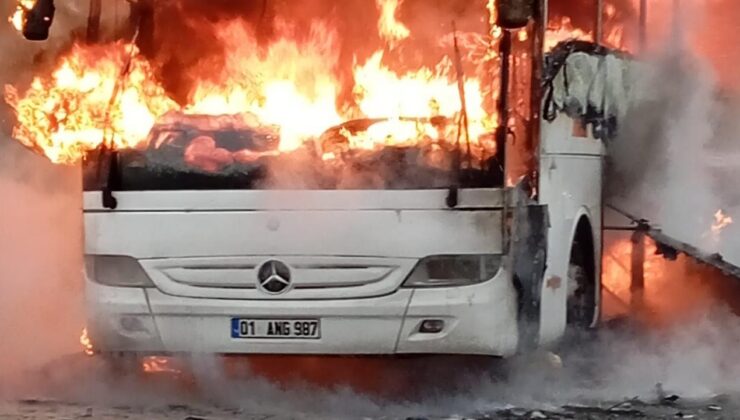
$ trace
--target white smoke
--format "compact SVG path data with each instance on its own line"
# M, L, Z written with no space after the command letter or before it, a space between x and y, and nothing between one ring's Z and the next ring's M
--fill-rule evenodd
M9 137L15 120L9 108L0 100L0 338L0 389L12 386L18 378L62 355L79 351L78 339L83 323L81 268L82 238L80 176L77 168L54 166L48 160L29 151ZM33 43L25 40L4 20L15 7L15 2L5 1L0 4L0 46L4 52L0 63L0 85L28 83L32 74L31 70L45 60L45 56L68 42L70 28L79 26L84 20L80 0L61 3L49 43Z
M204 417L221 413L260 415L300 419L393 418L458 415L475 417L479 413L490 413L508 407L524 407L528 409L557 409L565 405L605 407L620 401L636 399L648 404L660 403L664 396L677 394L682 402L709 401L719 395L740 395L740 367L736 362L740 356L740 349L736 344L740 338L740 319L720 308L673 327L648 333L625 330L601 330L599 336L562 351L564 366L557 369L538 353L503 361L490 360L470 365L459 359L433 359L423 362L406 359L387 362L403 373L386 383L388 389L399 389L383 394L359 392L338 383L330 387L297 382L281 385L256 376L231 377L222 371L220 357L196 356L185 363L193 377L187 380L166 375L146 376L132 372L128 375L110 375L94 359L63 360L52 365L55 375L46 375L45 386L32 388L39 395L70 404L81 404L102 407L127 407L128 412L176 413L180 406L190 407ZM330 362L325 362L326 369L336 369ZM357 377L355 383L367 378Z
M611 191L609 201L619 207L629 209L633 214L647 219L670 236L712 253L722 251L730 259L740 262L740 247L730 246L731 229L714 235L711 230L715 213L720 210L730 217L740 218L740 213L727 198L733 194L731 184L721 182L721 177L732 176L732 169L740 169L740 161L718 159L717 155L734 149L733 153L740 153L740 144L733 142L740 135L723 128L735 120L736 113L729 113L725 93L717 83L711 67L694 53L688 37L683 34L687 30L676 30L656 57L648 60L655 71L639 81L643 101L635 105L621 126L621 134L610 146L609 151L611 167L608 176ZM697 23L687 23L686 28L695 28ZM717 150L718 144L726 146L722 151Z
M79 283L81 227L79 203L79 175L74 169L55 167L4 138L0 147L0 276L0 387L0 397L19 397L27 393L91 405L161 407L166 412L176 411L167 404L191 404L205 406L204 415L216 408L232 410L232 416L241 412L299 418L356 418L486 412L510 405L545 407L638 397L648 401L658 399L656 385L687 398L704 398L723 393L739 394L740 318L720 307L692 319L683 319L671 328L647 333L607 332L587 344L564 352L565 368L553 370L536 361L536 356L520 358L469 375L460 388L390 399L354 392L345 388L324 389L309 385L278 386L256 377L234 381L219 373L213 357L193 361L197 386L166 383L149 378L119 377L106 372L95 359L58 357L79 352L77 341L81 324L81 287ZM631 175L621 187L632 208L645 209L672 236L710 248L705 236L717 208L722 208L738 221L723 233L719 249L733 251L728 237L740 223L740 197L732 174L740 174L732 156L737 131L727 119L738 114L722 112L724 104L716 99L712 76L684 50L674 48L661 61L659 76L648 81L653 100L631 118L624 136L615 143L616 168ZM20 59L3 61L0 73L5 83L18 70L30 67L33 54L23 51L29 46L14 34L0 38ZM16 372L31 373L31 388L2 389ZM441 365L427 365L424 383L441 386L446 377L436 375ZM411 379L418 379L419 370L411 372ZM674 287L683 287L678 278Z

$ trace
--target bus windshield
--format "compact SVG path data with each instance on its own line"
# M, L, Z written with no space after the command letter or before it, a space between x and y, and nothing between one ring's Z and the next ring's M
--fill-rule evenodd
M85 165L85 189L97 190L110 179L115 180L109 188L122 191L152 190L245 189L430 189L445 188L457 182L463 188L500 187L503 183L503 168L496 159L494 134L481 135L475 144L458 143L456 125L446 117L430 118L362 119L348 121L327 130L313 141L305 142L293 150L282 150L279 127L261 125L245 116L215 116L178 114L169 116L152 127L144 147L121 150L109 156L117 161L102 172L92 160ZM390 138L392 132L394 141L379 147L373 139L385 136Z

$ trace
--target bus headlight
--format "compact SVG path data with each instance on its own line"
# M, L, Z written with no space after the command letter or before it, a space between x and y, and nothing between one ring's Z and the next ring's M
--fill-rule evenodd
M85 255L85 268L89 278L93 281L102 285L118 287L154 287L153 283L139 263L135 258L128 256Z
M470 285L480 283L493 278L499 271L501 264L501 255L441 255L425 257L419 262L404 283L403 287L450 287Z

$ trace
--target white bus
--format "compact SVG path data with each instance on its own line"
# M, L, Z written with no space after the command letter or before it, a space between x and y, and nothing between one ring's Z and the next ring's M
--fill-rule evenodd
M268 169L260 158L276 159L274 132L228 122L202 124L203 116L170 115L152 128L149 144L167 147L103 154L96 170L87 169L84 207L88 332L96 352L105 355L163 355L184 353L373 355L446 354L509 356L522 350L557 343L568 328L594 328L599 315L604 140L612 134L614 119L606 104L614 95L586 93L577 90L599 75L600 63L621 59L617 55L589 42L567 42L544 54L546 9L529 16L526 41L512 30L504 31L500 49L502 60L527 52L500 70L502 93L496 107L506 125L494 133L500 151L487 164L439 173L407 163L409 150L390 150L354 167L363 175L349 187L331 176L300 173L278 188L264 184ZM201 173L171 162L186 160L186 144L206 135L221 147L249 148L257 157L233 172ZM325 135L365 129L378 120L349 121ZM519 27L517 22L502 9L501 24ZM522 102L529 104L524 112L512 112ZM277 161L289 173L291 161ZM394 176L382 174L390 167Z

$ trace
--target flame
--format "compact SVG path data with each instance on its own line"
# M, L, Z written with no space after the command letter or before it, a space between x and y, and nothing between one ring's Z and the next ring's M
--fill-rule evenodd
M380 13L380 17L378 21L378 30L382 39L392 46L399 41L406 39L410 36L410 31L407 27L397 20L397 11L404 0L375 0Z
M284 151L294 150L307 140L320 134L326 129L343 121L337 111L336 101L339 85L335 74L337 43L336 34L323 23L314 23L307 40L296 40L288 25L282 25L278 39L269 45L263 54L255 54L260 48L253 33L241 21L233 21L219 32L219 39L227 51L231 51L221 71L196 85L190 95L186 111L190 113L213 115L225 114L252 113L258 117L261 123L280 126L280 149ZM206 63L202 72L208 72L210 63Z
M8 19L8 20L17 31L21 32L25 23L25 14L34 7L38 0L17 0L17 5L16 9L13 13Z
M157 78L156 65L138 53L136 47L122 42L105 45L75 45L59 59L54 71L36 77L25 92L6 85L5 100L14 110L18 120L12 135L25 145L45 155L54 163L73 164L104 144L115 149L146 147L152 126L170 112L215 116L249 116L260 126L276 126L279 131L279 151L291 151L315 140L328 129L350 119L369 118L383 120L362 133L344 133L350 148L370 150L390 145L430 144L439 151L455 144L460 135L458 125L461 106L454 68L450 56L442 57L437 65L399 72L390 67L382 50L377 51L364 61L354 64L349 82L339 68L340 42L337 31L324 21L313 22L307 35L298 35L292 26L277 19L274 23L274 36L270 42L259 42L254 30L243 20L235 19L219 23L216 35L220 47L229 52L215 59L204 59L187 74L189 82L184 100L175 101ZM470 144L465 146L477 162L495 154L495 143L490 135L499 123L491 105L497 94L490 67L498 65L494 47L501 35L501 29L493 26L489 34L460 35L465 64L477 69L467 73L464 85ZM187 149L186 158L204 168L215 170L236 160L249 160L258 157L247 150L229 152L216 146L212 139L200 138ZM395 19L403 0L376 0L380 13L378 28L381 38L391 43L410 37L410 30ZM563 19L559 27L548 32L547 45L552 46L558 40L590 36ZM494 0L488 0L489 19L494 23L497 15ZM341 92L352 92L352 103L339 102ZM337 150L323 150L326 160L338 156ZM527 30L516 33L518 40L527 40ZM130 60L129 72L121 72Z
M431 123L403 120L396 118L377 123L370 126L367 131L363 131L355 134L348 131L343 131L342 134L349 139L349 148L358 149L373 150L387 145L394 146L399 146L416 143L419 138L427 137L431 140L439 141L439 133Z
M545 50L548 51L552 50L555 46L561 42L569 40L576 40L593 41L593 32L583 30L573 26L570 17L562 17L559 22L551 23L546 33L545 40Z
M631 260L633 245L630 239L625 239L616 242L606 248L603 259L602 286L611 294L617 297L624 303L630 302L631 266ZM655 243L651 241L646 241L645 246L645 253L644 276L646 284L660 278L664 270L664 261L662 257L656 254L657 247Z
M181 373L180 370L172 366L171 359L166 357L156 356L148 356L143 358L142 357L141 366L142 370L146 373Z
M94 354L94 350L92 342L89 337L88 335L87 328L83 328L81 335L79 339L80 344L83 346L83 350L86 355L90 356Z
M122 43L102 46L75 45L50 75L36 77L23 95L13 86L6 86L6 100L16 112L18 123L12 135L24 144L44 154L55 163L74 163L106 141L114 148L145 147L148 133L155 122L171 111L208 115L252 115L259 124L279 127L280 151L291 151L316 138L327 129L348 119L365 117L397 120L379 125L351 142L353 146L370 149L376 146L405 144L431 139L435 141L456 139L455 124L443 133L428 124L422 126L397 122L402 117L456 119L461 107L457 85L451 74L451 60L445 57L434 69L422 68L399 75L384 64L382 51L376 52L363 64L354 68L354 104L340 112L336 103L341 84L337 75L337 34L322 23L315 23L307 38L298 39L287 24L279 27L279 36L266 47L261 47L253 34L243 22L235 20L221 27L217 37L229 53L217 72L213 72L214 64L206 61L194 72L201 75L193 85L184 106L177 104L166 92L153 73L153 67L133 46ZM470 77L464 84L469 122L471 146L477 157L496 151L492 141L486 142L481 137L493 128L495 118L484 111L480 79ZM210 150L218 155L207 167L218 168L235 158L214 147L207 139L199 139L192 151ZM132 56L129 74L122 75L120 70ZM121 91L114 97L118 84Z
M19 124L14 128L13 137L25 145L46 155L52 162L69 164L79 161L85 154L101 145L107 132L109 140L114 148L134 147L144 139L158 116L175 107L175 103L165 95L164 91L153 79L151 66L137 54L135 47L121 43L103 46L87 46L75 45L69 53L61 59L56 69L47 77L35 77L30 88L22 97L13 86L6 86L5 95L6 102L15 110ZM116 100L112 100L124 64L133 51L131 70Z
M711 227L712 234L716 236L720 234L722 230L733 223L733 218L724 214L723 209L719 209L714 215L714 221Z
M638 306L632 305L639 295L633 295L631 289L632 260L633 244L629 237L617 239L606 246L602 258L602 314L604 318L617 317L623 315L635 316L640 320L656 326L680 325L683 320L693 315L704 314L723 300L733 301L733 296L726 296L727 285L735 283L720 272L710 266L700 263L687 255L679 254L675 260L667 260L659 253L657 244L649 238L644 238L644 262L643 267L644 289L641 293L643 300Z
M558 19L554 19L549 22L545 37L545 50L550 51L559 43L564 41L573 40L594 41L594 33L592 29L586 30L574 26L570 17L563 16ZM626 46L625 33L625 26L617 21L617 8L611 3L605 3L603 11L604 15L602 40L600 40L600 44L615 49L624 49Z
M461 109L461 102L457 85L449 75L451 64L448 60L441 62L435 70L425 68L399 75L383 64L383 51L376 51L365 64L355 68L354 75L355 85L354 92L357 104L363 115L372 118L392 118L386 123L374 126L356 143L363 148L371 148L390 144L401 144L421 136L437 141L444 140L451 142L456 140L455 130L440 132L428 123L422 125L400 121L400 117L412 117L421 118L454 116ZM467 79L464 86L471 142L476 150L476 158L495 153L495 147L492 142L487 144L482 141L483 134L493 129L495 125L493 118L484 111L483 102L483 95L479 79Z

